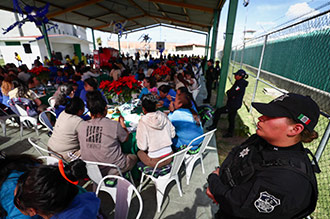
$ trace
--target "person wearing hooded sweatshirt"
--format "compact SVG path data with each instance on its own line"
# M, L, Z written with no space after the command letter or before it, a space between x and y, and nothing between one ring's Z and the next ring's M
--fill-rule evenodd
M158 161L169 155L173 153L171 148L172 140L175 136L175 128L170 121L164 112L156 111L156 105L158 101L154 95L150 94L147 94L142 97L142 109L144 114L141 118L138 124L136 136L137 141L137 145L140 150L137 154L139 158L144 164L148 166L155 167ZM160 164L158 167L164 166L170 163L173 159L168 159Z

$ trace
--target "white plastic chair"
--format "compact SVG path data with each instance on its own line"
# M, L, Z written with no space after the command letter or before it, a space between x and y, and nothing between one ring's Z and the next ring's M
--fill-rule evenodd
M199 152L197 154L189 155L191 154L186 154L184 160L186 171L187 185L189 185L190 180L194 166L195 163L199 158L201 163L202 169L202 173L205 174L205 171L203 161L203 154L205 150L208 145L214 134L217 129L214 129L194 139L190 142L188 146L189 146L194 142L199 139L204 137L204 138L200 146Z
M97 197L98 195L100 190L102 190L102 184L104 184L104 180L111 179L117 179L116 190L118 190L114 199L115 203L116 203L115 210L115 219L125 219L127 218L130 205L132 197L134 191L139 201L139 211L135 219L139 219L142 213L143 207L143 202L140 194L133 184L132 184L127 180L124 178L120 176L112 175L108 175L104 177L103 177L99 183L96 192Z
M41 156L47 156L52 155L57 158L63 160L63 162L67 163L62 156L54 151L46 149L48 147L44 143L40 141L40 138L36 139L32 137L29 137L28 140L29 142L34 148ZM38 143L44 144L45 148L38 145Z
M20 105L16 104L15 103L16 112L14 111L16 114L17 112L20 120L20 138L22 138L23 134L23 130L24 122L30 122L33 126L36 132L37 136L39 136L38 127L37 121L38 123L37 115L35 116L29 116L26 110L21 107Z
M52 97L49 97L48 102L50 106L51 109L53 110L55 107L56 100L54 96L50 96Z
M50 113L52 117L53 116L56 120L56 116L55 112L51 111L44 111L39 114L39 119L40 123L44 125L50 132L53 132L53 126L50 121L47 115L47 113Z
M49 156L39 156L37 159L45 160L46 161L46 165L54 165L58 163L59 159L57 157Z
M198 88L192 91L191 91L193 99L196 101L196 99L200 91L201 87L201 85L199 85Z
M0 110L2 114L0 117L0 123L2 128L3 134L5 137L6 135L6 121L9 119L11 119L18 116L15 114L7 114L4 110L0 109Z
M119 167L118 166L114 164L97 162L92 161L88 161L84 160L85 164L86 162L87 173L90 179L98 186L100 190L104 191L110 194L114 201L115 203L116 201L116 191L117 191L115 187L109 187L105 186L104 182L100 180L102 180L102 176L101 172L99 168L99 164L101 166L106 166L114 168L116 168L118 172L121 177L123 176L121 171ZM101 185L100 183L101 181Z
M178 173L183 162L183 160L186 154L192 147L191 145L183 150L182 150L164 158L157 162L157 163L151 175L147 175L142 172L142 174L139 189L138 189L140 192L142 187L148 179L149 177L155 184L156 189L157 207L157 212L160 212L161 207L165 191L167 186L171 181L175 180L177 185L180 197L182 197L182 192L180 184L179 179ZM163 176L154 177L154 174L159 164L171 158L173 158L171 171L167 174ZM144 176L148 178L143 182Z

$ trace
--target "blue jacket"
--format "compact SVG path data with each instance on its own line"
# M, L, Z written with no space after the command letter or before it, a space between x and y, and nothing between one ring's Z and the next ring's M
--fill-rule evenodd
M169 114L168 117L172 123L175 128L176 136L172 141L174 146L178 148L182 145L187 145L195 138L203 134L203 129L201 125L198 126L195 121L192 114L189 109L186 109L180 108ZM202 138L193 143L192 145L196 147L192 147L192 151L197 149L199 144L202 142L203 138Z
M139 96L139 99L141 99L143 95L148 94L150 93L148 89L149 88L144 87L144 89L143 87Z
M5 217L5 219L32 219L30 218L37 219L41 219L41 217L39 216L34 216L32 217L24 215L15 207L14 202L14 190L15 190L18 179L23 173L24 172L13 171L13 172L9 174L7 178L3 183L0 189L0 201L1 205L6 212L7 212L8 216Z
M77 195L76 196L71 203L67 209L59 213L50 218L52 219L96 219L97 217L100 205L100 199L96 197L95 193L89 192L85 192L87 193L81 193Z

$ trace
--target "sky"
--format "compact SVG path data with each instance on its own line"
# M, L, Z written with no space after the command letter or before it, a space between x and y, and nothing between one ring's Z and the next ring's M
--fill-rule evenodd
M233 46L242 44L243 40L243 30L256 30L255 36L259 35L271 30L279 28L278 26L298 17L302 17L296 20L303 19L309 16L317 14L330 8L329 0L250 0L247 7L243 7L243 0L239 0L238 5L236 19L233 42ZM125 35L121 38L121 42L132 41L141 41L140 37L144 34L149 34L153 42L161 41L165 41L165 48L166 46L166 42L173 42L181 44L190 44L192 43L204 45L206 40L205 35L198 34L164 27L157 27L150 29L141 31ZM227 0L221 12L218 30L217 46L218 50L223 48L224 40L224 35L226 28L229 4L230 0ZM107 46L106 42L109 40L113 41L117 41L117 35L99 31L95 31L95 38L101 37L103 46ZM92 41L91 29L87 28L87 37L89 41ZM321 6L327 4L327 6L320 9L317 9ZM246 37L252 37L247 35Z

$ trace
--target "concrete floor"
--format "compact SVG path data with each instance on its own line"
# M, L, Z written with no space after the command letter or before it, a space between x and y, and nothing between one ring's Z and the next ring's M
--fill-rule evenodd
M181 168L180 173L180 179L182 187L183 195L182 197L179 196L177 187L174 181L168 185L164 198L160 214L157 213L155 188L152 182L146 185L141 192L144 207L141 218L146 219L150 219L154 218L161 219L186 219L198 218L205 219L212 218L218 207L207 197L206 193L207 183L206 178L219 164L216 148L216 140L214 136L209 145L213 147L213 150L206 150L204 157L205 174L202 174L200 162L196 162L190 182L189 186L186 185L186 179L184 167ZM34 130L25 128L23 138L20 140L19 133L19 128L12 125L7 125L7 136L0 135L0 150L4 151L7 154L18 154L25 153L39 156L38 152L30 145L27 139L29 137L37 137ZM106 194L101 194L100 198L102 201L101 208L108 218L113 218L113 213L109 214L114 205L113 203ZM135 218L138 210L138 205L137 198L133 198L128 218ZM201 91L197 98L197 105L201 104L206 95L206 90L203 82ZM45 144L49 138L46 129L41 129L39 136ZM206 124L206 127L210 124Z

